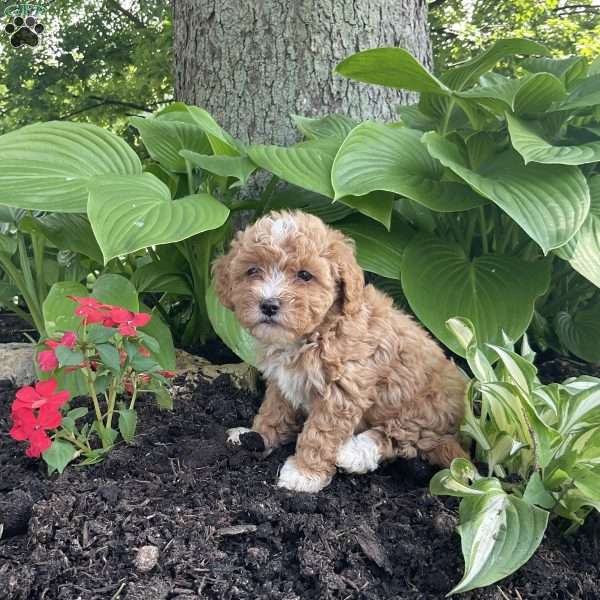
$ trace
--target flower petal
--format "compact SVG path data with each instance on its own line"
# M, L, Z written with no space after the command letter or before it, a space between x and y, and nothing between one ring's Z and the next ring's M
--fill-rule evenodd
M138 327L142 327L148 324L152 318L152 315L147 313L136 313L131 321L131 324Z
M46 405L40 408L39 414L37 420L37 425L44 429L54 429L60 426L62 420L62 416L57 409L48 405Z
M75 344L77 341L77 337L75 333L71 331L70 332L66 332L63 336L61 340L61 344L67 347L72 348Z
M29 439L30 441L30 445L25 454L30 457L38 457L44 452L49 449L52 444L52 442L44 430L40 429L33 432Z
M56 389L57 385L57 381L54 379L49 379L47 380L38 382L35 387L35 391L41 396L47 398L53 394Z

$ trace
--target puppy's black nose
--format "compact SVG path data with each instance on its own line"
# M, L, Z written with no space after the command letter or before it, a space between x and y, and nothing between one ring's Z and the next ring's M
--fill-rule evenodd
M280 307L280 301L276 298L270 298L263 300L260 304L260 309L262 313L266 316L270 317L276 314Z

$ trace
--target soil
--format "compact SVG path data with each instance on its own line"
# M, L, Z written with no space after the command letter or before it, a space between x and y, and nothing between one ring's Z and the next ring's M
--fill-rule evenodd
M43 463L24 457L24 447L7 436L12 389L0 390L0 522L5 524L0 546L0 598L14 600L124 599L143 600L204 598L219 599L427 599L441 598L460 579L462 568L455 499L430 497L426 485L432 471L424 464L399 461L366 476L337 475L331 485L317 495L294 494L275 487L278 469L294 448L287 445L264 460L245 450L232 451L224 445L226 428L250 423L260 398L234 388L226 375L211 383L190 376L174 380L175 412L160 412L149 399L139 404L139 434L132 446L119 445L101 465L86 468L68 467L64 474L47 477ZM594 517L572 538L564 538L553 523L535 557L516 574L487 589L465 594L463 598L532 599L599 598L600 522Z
M0 343L13 342L28 342L32 340L37 340L39 337L37 330L28 323L12 313L8 313L0 311Z

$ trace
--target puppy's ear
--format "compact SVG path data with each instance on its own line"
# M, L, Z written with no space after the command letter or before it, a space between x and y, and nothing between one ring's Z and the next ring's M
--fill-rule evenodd
M343 314L348 315L355 314L360 308L363 302L364 292L364 274L356 259L354 249L354 241L344 236L340 232L335 232L329 248L330 259L335 266L338 278L340 282L343 302Z
M219 257L213 262L212 269L212 277L215 290L220 301L224 306L230 310L234 309L231 299L232 286L231 282L230 271L232 261L235 250L233 247L227 254Z

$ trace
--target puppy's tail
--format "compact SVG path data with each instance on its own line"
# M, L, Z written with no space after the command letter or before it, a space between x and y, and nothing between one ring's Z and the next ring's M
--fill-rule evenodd
M428 461L434 465L445 467L449 467L452 461L456 458L465 458L469 459L469 455L465 451L459 443L455 435L445 435L432 439L428 440L427 447L420 448L423 455Z

